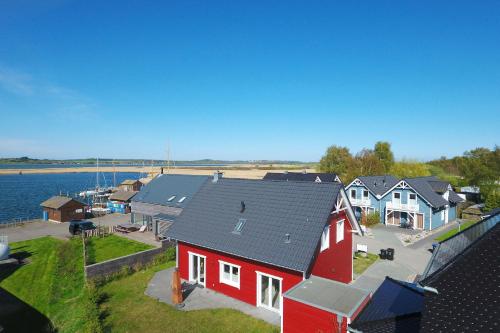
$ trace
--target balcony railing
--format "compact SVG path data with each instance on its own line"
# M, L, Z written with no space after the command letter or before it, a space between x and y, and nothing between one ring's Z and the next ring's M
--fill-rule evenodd
M404 204L399 202L390 201L386 203L386 208L388 209L405 211L409 211L414 212L419 211L419 204L415 203L408 203Z
M371 199L364 198L358 199L349 198L349 200L353 206L371 206Z

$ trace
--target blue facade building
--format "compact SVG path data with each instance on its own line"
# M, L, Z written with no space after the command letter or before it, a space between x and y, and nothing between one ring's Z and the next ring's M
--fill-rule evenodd
M377 211L380 215L380 222L386 225L393 225L419 229L432 230L455 220L457 216L456 205L464 200L454 192L450 184L433 176L399 179L389 175L382 176L361 176L357 178L346 187L347 194L358 218L365 214L369 214Z

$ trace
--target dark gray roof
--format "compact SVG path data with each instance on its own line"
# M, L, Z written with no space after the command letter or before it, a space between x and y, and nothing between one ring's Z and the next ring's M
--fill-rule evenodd
M370 295L370 292L356 288L347 284L315 276L309 278L301 282L292 288L283 295L284 297L333 313L350 318L359 307L364 300Z
M369 302L356 318L349 326L357 331L374 333L397 332L405 333L408 332L419 332L419 321L425 298L424 290L415 284L404 282L387 277L374 294Z
M379 176L363 176L357 177L370 191L376 195L381 195L385 194L385 193L399 182L399 180L393 176L389 175L383 175Z
M164 221L168 221L175 222L176 218L177 220L178 215L174 215L168 214L161 213L154 215L153 218L156 219Z
M293 172L289 172L279 173L267 172L263 179L266 180L289 181L315 181L319 178L320 182L335 182L338 176L334 173L315 173Z
M450 184L447 182L437 179L433 177L429 180L428 181L431 187L435 192L440 193L444 193L450 188Z
M132 197L136 195L138 192L134 191L122 191L120 190L115 192L110 195L109 200L125 201L129 201Z
M54 196L49 199L41 203L40 206L48 208L57 209L59 209L67 204L72 201L73 201L83 206L86 206L86 204L76 199L70 197L64 196Z
M449 202L436 192L431 186L430 182L437 179L434 177L418 177L414 178L405 178L404 181L417 191L419 195L420 195L428 202L434 207L438 208L449 204Z
M340 183L291 182L255 180L231 179L222 178L215 183L211 181L205 183L177 219L173 226L167 231L165 236L181 241L230 254L302 272L307 271L320 241L322 231L328 220L342 186ZM246 221L240 234L233 231L240 218ZM290 242L285 242L286 234L290 234Z
M199 189L210 177L206 176L190 175L180 175L160 174L145 186L132 198L132 202L140 202L183 208L187 205L194 195ZM186 197L182 202L178 202L182 197ZM173 200L169 202L168 199L175 196Z
M449 202L454 204L466 201L455 192L452 189L450 192L449 190L449 195L448 200Z
M482 216L487 217L498 214L500 213L500 208L495 208L490 211L483 214Z

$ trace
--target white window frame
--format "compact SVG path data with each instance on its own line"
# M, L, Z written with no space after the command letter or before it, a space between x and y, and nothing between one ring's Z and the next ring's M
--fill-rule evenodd
M408 204L417 204L417 195L418 194L414 193L409 192L408 195L407 200L408 198ZM409 197L412 195L416 196L415 197L415 199L413 200Z
M224 261L220 260L219 261L219 282L222 284L226 284L234 287L240 289L241 273L241 266ZM224 278L224 266L227 265L231 268L230 269L229 275L230 274L229 280ZM238 281L236 282L232 280L233 274L233 268L237 268L238 270Z
M399 194L399 199L398 199L401 203L401 192L393 192L393 200L397 199L395 198L396 194Z
M363 190L362 193L362 198L365 199L369 199L369 191L367 190ZM365 195L366 192L366 197Z
M441 220L444 221L445 217L445 211L443 210L441 210Z
M345 223L344 221L346 220L340 220L336 222L336 243L338 243L344 240ZM339 233L339 230L339 226L341 226L341 229Z
M357 195L357 190L354 188L350 190L350 199L356 199ZM352 194L354 193L354 198Z
M190 282L194 282L206 287L207 276L206 269L207 265L206 256L199 254L194 252L188 251L188 262L189 266L188 271L188 278ZM200 257L204 259L204 282L202 283L198 280L194 279L192 275L193 257L193 256L197 256L199 259ZM200 274L200 262L198 259L197 271L198 269L198 274Z
M261 307L274 312L281 314L281 313L283 306L283 282L282 284L283 278L281 277L275 276L265 273L258 271L256 271L257 277L257 291L256 289L257 295L257 302L256 306ZM261 289L261 276L265 276L279 281L280 284L279 289L280 287L279 294L280 294L279 301L279 310L275 309L274 307L270 307L266 305L262 304L261 305L262 301L260 293ZM271 287L270 289L270 296L271 294Z
M328 224L323 230L321 237L321 243L320 252L322 252L328 249L330 244L330 224Z

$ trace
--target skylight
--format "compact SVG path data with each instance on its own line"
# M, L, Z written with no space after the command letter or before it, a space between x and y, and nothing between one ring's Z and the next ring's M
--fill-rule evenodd
M244 219L240 218L237 223L233 231L235 233L239 233L237 234L241 233L242 230L246 222L246 219Z
M182 203L186 198L186 196L182 197L182 198L178 200L178 203Z
M167 201L169 202L173 201L176 197L175 195L171 196Z

